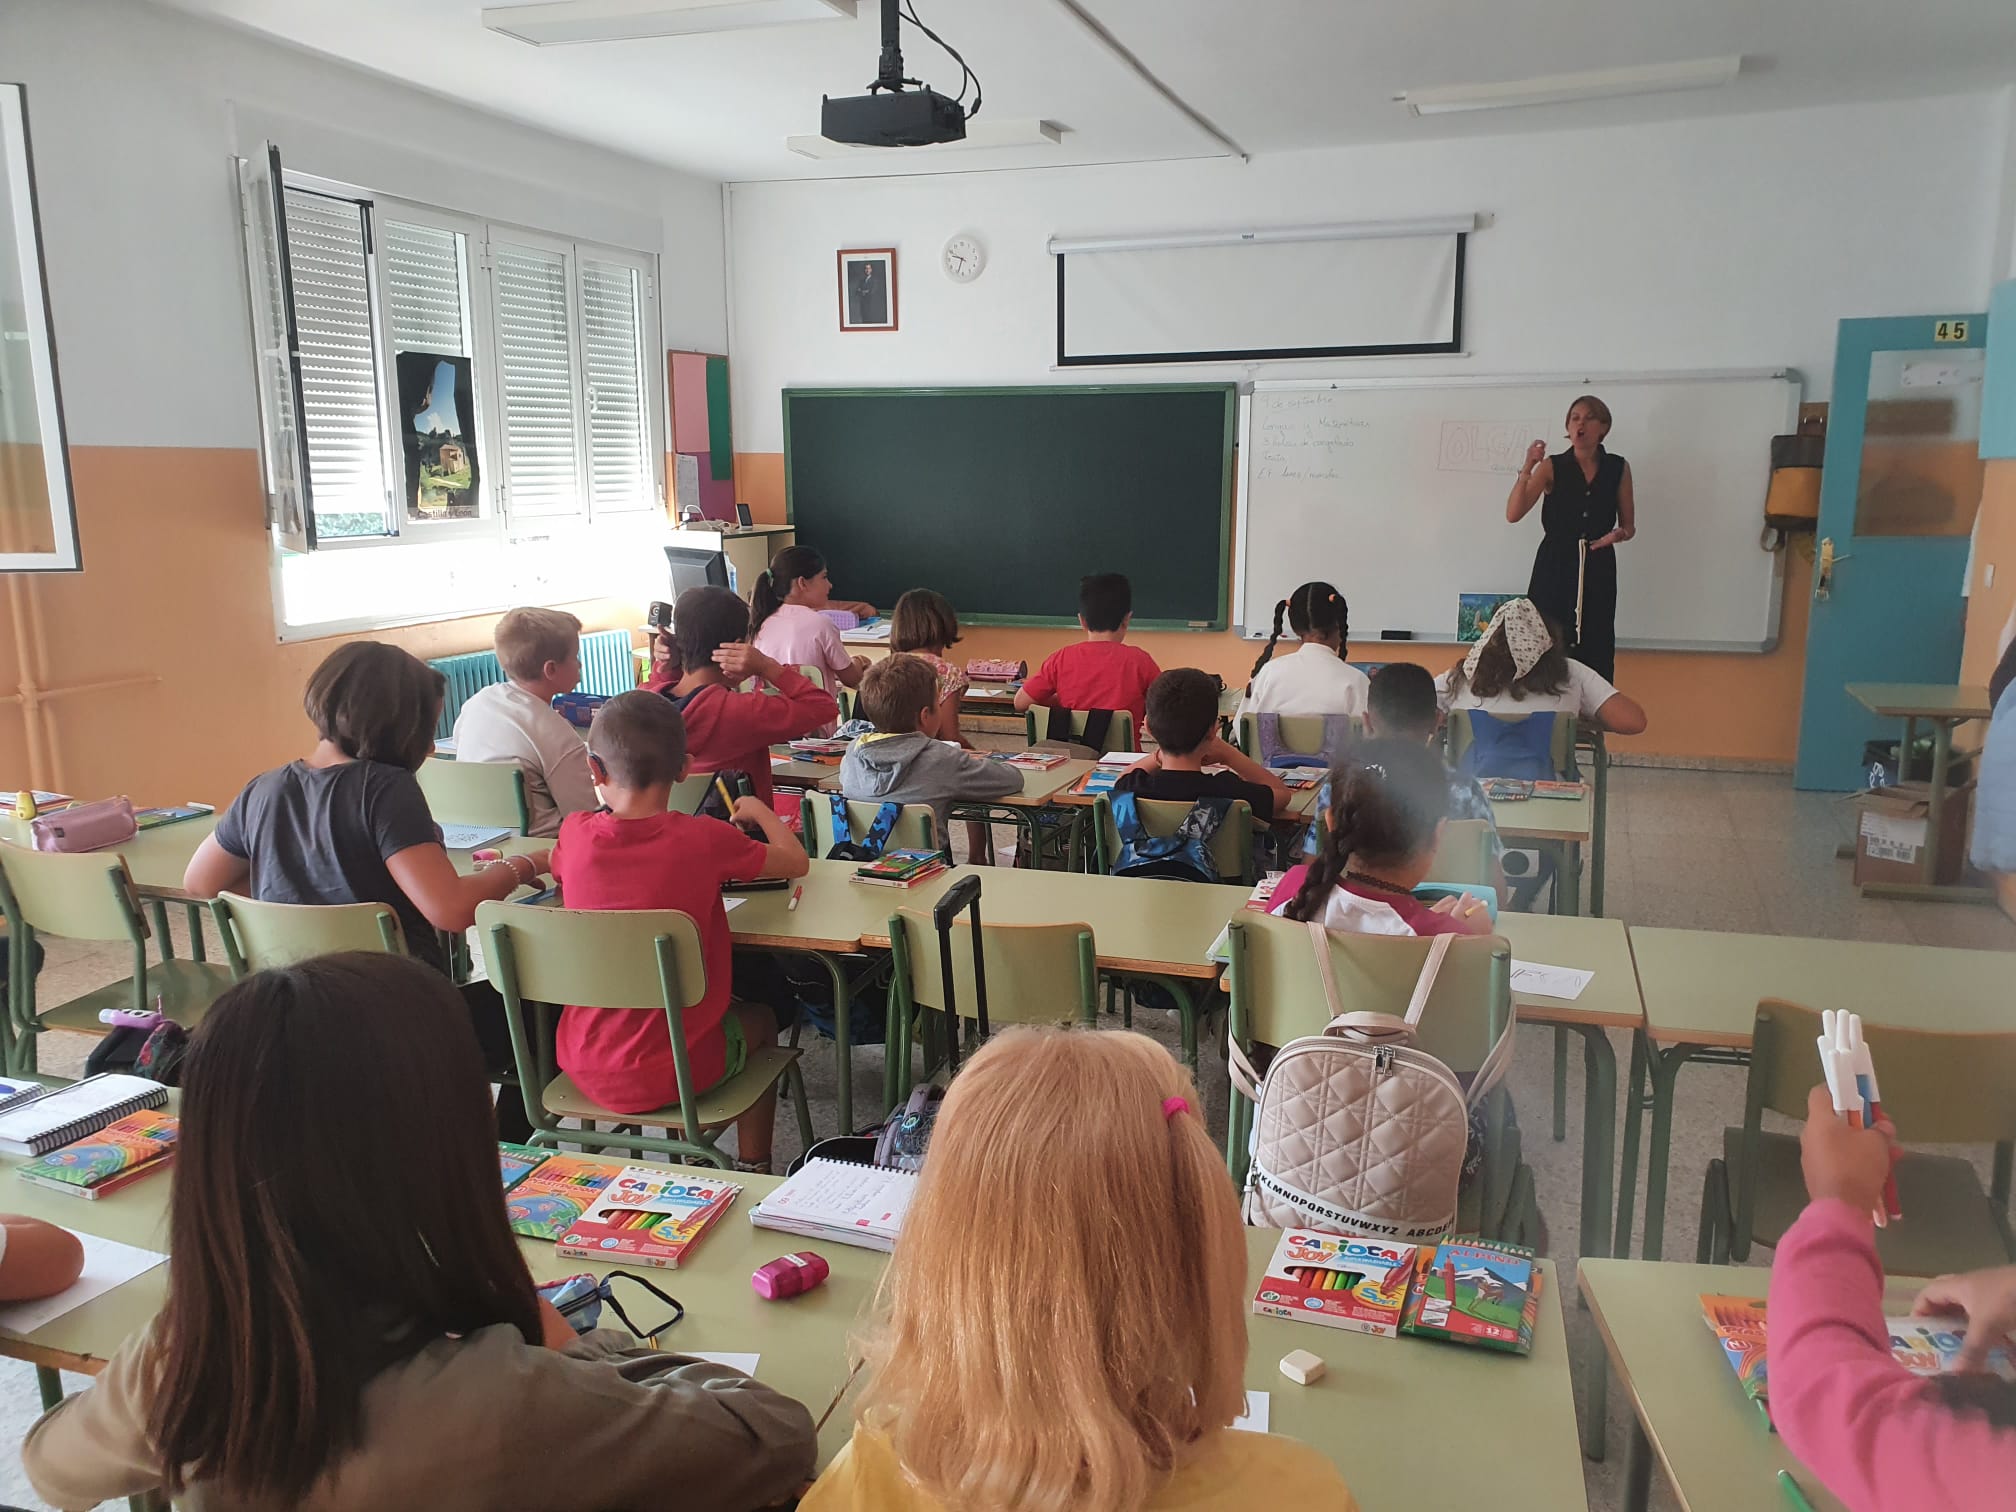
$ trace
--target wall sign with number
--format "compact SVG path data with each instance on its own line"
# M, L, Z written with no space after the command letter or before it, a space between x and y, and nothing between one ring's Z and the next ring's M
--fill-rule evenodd
M1970 321L1964 319L1939 320L1935 324L1934 340L1938 343L1965 343L1968 339Z

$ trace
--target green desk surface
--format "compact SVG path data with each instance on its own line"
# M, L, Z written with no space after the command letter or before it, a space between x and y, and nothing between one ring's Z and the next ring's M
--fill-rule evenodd
M1560 1512L1587 1507L1556 1268L1543 1260L1544 1282L1533 1353L1526 1358L1412 1338L1379 1338L1280 1319L1250 1316L1246 1387L1270 1393L1270 1430L1307 1443L1334 1460L1364 1512L1424 1512L1428 1509L1487 1509ZM1328 1373L1313 1386L1301 1387L1280 1373L1279 1360L1297 1348L1323 1357ZM1256 1290L1279 1233L1248 1230L1249 1290Z
M1846 1009L1883 1024L1933 1031L1984 1032L2008 1029L2011 1021L2012 981L2016 981L2016 953L1928 946L1634 927L1629 932L1651 1038L1660 1043L1748 1046L1759 1000L1775 997L1817 1008Z
M1743 1393L1701 1311L1698 1298L1703 1292L1762 1297L1769 1287L1768 1269L1586 1258L1578 1266L1578 1284L1611 1359L1612 1390L1624 1390L1682 1507L1689 1512L1789 1512L1775 1478L1780 1469L1791 1471L1817 1512L1838 1512L1841 1507L1765 1425ZM1890 1312L1906 1312L1919 1284L1894 1282L1885 1302Z
M909 890L873 889L853 884L859 891L885 894L878 922L862 935L865 947L888 948L887 919L901 907L925 912L956 879L971 872L983 878L980 907L983 923L1015 924L1084 923L1093 930L1098 966L1108 970L1204 979L1215 977L1218 968L1206 960L1212 941L1243 908L1251 890L1243 886L1203 884L993 867L960 867Z
M829 781L837 783L839 765L783 758L773 752L771 763L772 782L801 787L818 786Z
M131 839L99 854L123 856L138 890L154 896L181 897L183 877L190 859L202 842L216 829L218 816L211 815L141 831ZM15 844L29 844L27 826L11 818L0 820L0 838Z
M1850 683L1844 691L1874 714L1885 717L1963 721L1990 718L1994 709L1984 686L1924 684Z
M806 1403L816 1421L847 1384L847 1336L868 1307L887 1258L876 1251L815 1242L752 1227L747 1209L778 1183L777 1177L738 1175L744 1191L677 1272L645 1273L686 1306L685 1319L660 1337L660 1346L682 1351L759 1353L756 1378ZM92 1373L158 1312L165 1294L166 1267L158 1267L23 1337L0 1333L0 1355ZM148 1178L106 1199L91 1203L14 1180L4 1170L22 1162L12 1156L0 1158L8 1211L40 1217L77 1230L156 1250L167 1248L167 1207L173 1172ZM748 1277L762 1263L801 1248L825 1255L833 1272L823 1287L787 1303L769 1303L754 1295ZM557 1257L549 1242L518 1241L536 1281L586 1272L605 1273L614 1267ZM835 1413L819 1438L822 1465L845 1441L850 1430L844 1414ZM647 1300L631 1313L648 1326L660 1304Z
M1580 799L1533 799L1491 802L1494 822L1501 837L1506 840L1530 839L1585 843L1591 839L1594 823L1594 796L1586 792Z
M1515 960L1592 971L1594 976L1577 999L1570 1000L1515 991L1515 1008L1523 1021L1558 1023L1587 1023L1635 1029L1643 1024L1644 1010L1627 927L1616 919L1501 912L1494 932L1509 942Z
M1053 803L1091 804L1090 797L1063 794L1060 790L1075 782L1093 766L1092 761L1075 760L1047 770L1019 769L1023 782L1021 793L986 801L986 806L1025 807L1043 807ZM839 787L839 766L796 761L780 761L773 754L772 773L773 781L796 785L813 786L825 791L837 791Z
M856 883L852 879L858 862L814 859L802 884L804 891L797 910L789 909L790 889L726 895L743 899L726 915L736 944L771 949L819 950L841 954L859 952L864 932L883 933L897 890Z

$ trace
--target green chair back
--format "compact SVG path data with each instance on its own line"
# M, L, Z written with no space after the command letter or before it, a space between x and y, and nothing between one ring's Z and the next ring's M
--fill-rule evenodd
M123 858L116 853L62 853L38 851L0 841L0 875L12 900L8 912L10 925L71 940L124 941L146 936L147 928Z
M1104 751L1130 753L1138 749L1136 731L1131 711L1113 711ZM1048 708L1030 708L1025 715L1027 743L1032 746L1045 738L1050 727L1050 716ZM1083 711L1069 711L1069 726L1072 741L1082 743L1088 715Z
M668 812L676 812L693 815L698 813L715 779L714 773L694 775L673 784L668 801Z
M1054 1024L1070 1018L1075 1004L1077 1023L1089 1026L1095 1021L1097 1002L1096 950L1090 925L1079 923L1035 925L988 924L983 919L981 949L987 979L989 1024ZM907 1008L925 1007L943 1010L947 998L936 932L929 912L900 908L889 921L894 982ZM955 1009L962 1020L978 1017L970 920L963 917L953 926L952 950Z
M1325 732L1325 722L1322 716L1279 715L1278 720L1279 735L1288 749L1301 752L1316 752L1322 748ZM1257 730L1257 715L1251 711L1239 715L1238 737L1240 749L1250 757L1259 760L1259 744ZM1363 734L1363 720L1354 715L1350 719L1351 733L1355 739Z
M887 848L938 850L942 846L936 835L935 817L929 805L911 804L902 805L887 843ZM801 802L801 834L814 858L826 857L835 843L832 806L827 793L808 790ZM858 844L870 831L882 805L876 801L846 801L849 831Z
M1564 712L1555 718L1550 741L1550 762L1558 778L1567 779L1574 769L1573 753L1577 743L1577 720ZM1458 709L1450 711L1446 728L1449 762L1452 767L1458 767L1474 741L1474 732L1470 717L1472 710ZM1500 723L1518 723L1532 717L1531 713L1516 714L1487 710Z
M1221 880L1230 883L1250 883L1253 866L1253 816L1249 803L1234 799L1208 848ZM1095 861L1099 874L1112 875L1121 846L1109 796L1101 794L1094 802ZM1194 806L1190 802L1136 799L1135 808L1148 835L1161 838L1174 832Z
M1495 829L1490 821L1481 819L1448 821L1428 876L1430 881L1487 885L1494 883L1491 840Z
M318 956L351 951L405 954L402 932L395 912L384 904L365 902L337 905L291 905L259 901L226 891L210 904L234 981L253 972L281 967Z
M415 773L436 823L509 829L523 836L530 826L525 798L523 772L515 762L429 761Z
M844 722L854 717L854 690L849 689L824 667L806 664L799 666L798 670L818 687L831 693L838 706L840 720ZM776 690L765 683L763 691L772 692Z

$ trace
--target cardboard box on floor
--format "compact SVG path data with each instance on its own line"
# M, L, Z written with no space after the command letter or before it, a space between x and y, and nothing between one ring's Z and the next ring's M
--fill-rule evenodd
M1855 795L1858 819L1852 882L1858 887L1872 883L1910 883L1923 881L1923 849L1929 832L1930 784L1907 783ZM1939 874L1930 880L1941 885L1959 882L1966 852L1973 784L1946 790L1940 815Z

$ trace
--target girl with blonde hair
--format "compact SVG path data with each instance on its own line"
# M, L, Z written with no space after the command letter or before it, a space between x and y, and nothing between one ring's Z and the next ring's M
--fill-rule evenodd
M871 1374L851 1442L800 1504L803 1512L1240 1512L1256 1506L1354 1507L1338 1473L1318 1452L1284 1438L1229 1430L1243 1411L1248 1297L1246 1251L1234 1190L1205 1130L1192 1081L1155 1041L1126 1033L1017 1028L992 1039L953 1083L935 1127L928 1161L881 1291L882 1318L864 1349Z

